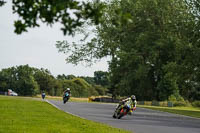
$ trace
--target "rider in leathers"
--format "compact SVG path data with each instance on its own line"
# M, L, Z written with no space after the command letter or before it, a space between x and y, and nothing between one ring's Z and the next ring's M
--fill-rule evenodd
M63 96L63 103L65 103L65 100L64 100L67 96L68 98L68 100L66 101L68 101L71 95L71 91L70 88L66 88L68 89L64 91Z
M116 111L120 111L120 109L122 106L123 105L128 105L129 104L131 106L129 111L128 112L129 115L131 115L134 109L135 111L136 109L136 105L137 103L135 95L132 95L132 96L125 99L121 101L120 102L116 110Z

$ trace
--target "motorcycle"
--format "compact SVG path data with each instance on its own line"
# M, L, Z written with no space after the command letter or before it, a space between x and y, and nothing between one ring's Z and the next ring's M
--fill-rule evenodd
M69 100L70 96L68 92L66 92L63 97L63 102L64 104Z
M113 117L114 118L120 119L121 118L129 113L130 113L134 110L131 109L131 105L129 104L125 104L127 105L122 105L119 107L117 106L114 112Z

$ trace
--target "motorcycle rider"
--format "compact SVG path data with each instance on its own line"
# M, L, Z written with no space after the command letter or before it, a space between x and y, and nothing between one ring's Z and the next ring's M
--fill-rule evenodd
M45 96L45 92L43 90L42 92L41 96L42 94L42 98L44 101Z
M71 91L70 88L66 88L68 89L64 91L64 95L66 95L67 92L70 96L71 95Z
M132 106L129 108L128 114L131 115L134 109L135 111L136 109L136 105L137 103L135 95L132 95L132 96L122 100L123 101L120 101L118 106L117 106L116 110L117 114L120 110L123 104L124 106L129 104L130 105ZM114 114L113 117L116 117Z
M69 97L67 98L69 99L71 95L71 91L70 88L67 88L67 90L65 90L63 96L63 101L65 97Z

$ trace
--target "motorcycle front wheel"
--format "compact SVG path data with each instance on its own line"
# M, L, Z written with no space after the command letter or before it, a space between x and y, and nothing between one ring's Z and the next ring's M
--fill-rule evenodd
M70 98L65 97L64 99L63 97L63 103L65 104L68 100Z

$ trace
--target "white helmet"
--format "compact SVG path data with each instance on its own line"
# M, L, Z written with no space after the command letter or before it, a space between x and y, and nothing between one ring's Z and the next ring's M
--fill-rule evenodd
M70 91L70 88L67 88L67 91Z

